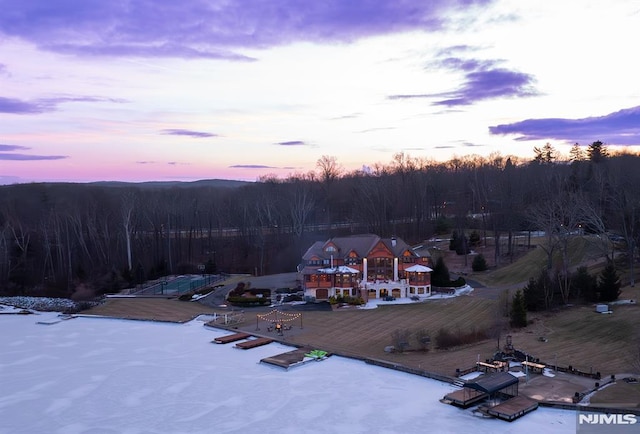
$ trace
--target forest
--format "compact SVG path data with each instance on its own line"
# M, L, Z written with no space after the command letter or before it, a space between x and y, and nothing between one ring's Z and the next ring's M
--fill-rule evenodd
M551 262L555 254L568 255L567 236L578 231L619 239L625 244L628 263L633 266L640 231L640 156L630 151L611 151L599 140L587 146L575 145L568 156L561 156L551 144L535 149L533 160L501 155L456 157L444 162L415 158L403 153L395 154L392 161L346 172L334 156L321 156L314 171L289 175L286 179L267 175L255 182L97 183L37 183L0 186L0 295L26 295L64 297L109 293L167 275L194 273L250 273L258 275L295 271L301 257L312 242L333 236L363 233L400 237L414 245L431 237L474 229L488 237L510 240L495 251L494 263L498 265L513 258L513 234L523 231L537 231L546 237L542 246Z

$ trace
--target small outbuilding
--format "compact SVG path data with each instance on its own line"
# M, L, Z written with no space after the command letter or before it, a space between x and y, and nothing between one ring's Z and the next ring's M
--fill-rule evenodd
M477 380L465 383L464 387L472 389L485 394L490 398L494 398L498 395L506 395L510 397L518 396L518 387L519 379L513 375L507 372L497 372L491 374L478 377Z
M446 395L441 401L442 402L458 406L463 408L467 408L476 403L485 402L475 410L484 415L498 418L507 421L512 421L538 408L537 402L523 396L518 396L518 389L519 379L508 372L497 372L491 374L479 376L476 380L465 382L462 389Z
M463 388L448 394L440 401L463 408L467 408L472 405L487 399L493 399L500 394L504 397L512 397L518 395L518 378L507 372L497 372L495 373L483 375L472 381L465 382Z

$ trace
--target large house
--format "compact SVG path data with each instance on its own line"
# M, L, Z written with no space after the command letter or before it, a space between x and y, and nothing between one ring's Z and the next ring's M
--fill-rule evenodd
M406 297L424 298L431 295L431 257L418 255L404 240L395 237L385 238L370 234L338 237L314 243L303 256L302 273L305 296L321 300L342 296L360 296L367 300L371 298L382 298L390 296L397 298Z

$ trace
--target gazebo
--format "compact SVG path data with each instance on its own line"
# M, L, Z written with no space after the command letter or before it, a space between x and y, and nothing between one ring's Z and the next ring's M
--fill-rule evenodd
M416 264L405 269L406 277L409 288L408 293L409 297L415 296L422 297L426 297L431 296L431 275L432 269L426 266L420 264Z

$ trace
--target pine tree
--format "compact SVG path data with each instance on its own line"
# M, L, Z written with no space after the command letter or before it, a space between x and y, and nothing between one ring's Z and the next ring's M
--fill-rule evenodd
M437 286L444 287L450 285L450 276L449 271L446 265L442 256L440 256L436 261L431 277L432 282L433 286Z
M609 157L608 151L604 143L600 141L596 141L589 145L588 148L587 153L590 161L594 163L601 163Z
M486 260L482 254L478 254L474 259L472 263L472 270L476 272L484 271L487 270L488 266Z
M474 230L475 231L472 231L469 237L469 245L474 248L479 246L481 242L481 238L478 232Z
M524 298L521 290L517 290L513 298L510 315L511 323L512 327L527 327L527 312Z
M603 302L608 302L616 300L620 293L621 284L620 279L616 271L614 263L609 260L607 264L600 275L600 280L598 286L599 300Z
M449 245L449 250L453 251L457 250L459 242L459 236L457 230L453 230Z
M571 285L575 290L577 298L582 298L586 301L591 302L598 302L597 289L598 283L596 277L589 274L587 269L584 265L577 269L577 271L571 278Z
M583 161L585 158L585 153L578 143L575 143L572 147L569 154L570 154L570 159L572 162L576 162Z

